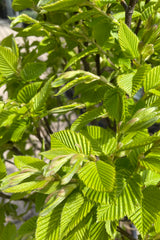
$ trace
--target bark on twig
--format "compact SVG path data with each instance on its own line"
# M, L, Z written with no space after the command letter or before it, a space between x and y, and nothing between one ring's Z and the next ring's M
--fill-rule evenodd
M124 7L125 11L125 22L128 27L132 26L131 25L131 22L134 9L138 1L139 0L130 0L129 4L127 6L127 2L126 4L125 0L122 0L121 3L121 5Z

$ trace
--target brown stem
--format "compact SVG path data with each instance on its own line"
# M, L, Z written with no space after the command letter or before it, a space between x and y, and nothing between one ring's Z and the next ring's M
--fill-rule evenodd
M131 22L133 13L135 6L138 1L139 0L130 0L129 4L127 6L127 2L126 4L125 0L122 0L121 3L121 4L123 7L125 11L125 22L128 27L132 26L131 25Z
M130 0L130 1L125 13L125 22L128 27L132 26L131 25L131 22L134 9L138 1L139 0Z
M122 234L122 235L126 237L130 240L137 240L134 238L128 233L124 230L118 226L117 229L118 232Z
M126 12L126 9L127 11L128 6L126 2L124 1L126 0L122 0L121 3L121 4Z
M98 54L96 54L95 61L96 65L97 75L100 76L101 75L100 62L100 55Z

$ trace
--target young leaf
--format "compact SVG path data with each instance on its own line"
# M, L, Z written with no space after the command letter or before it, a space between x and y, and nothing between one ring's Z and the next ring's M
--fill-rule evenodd
M15 73L16 73L17 69L18 60L16 55L14 54L10 48L0 46L0 71L3 76L7 77Z
M98 162L90 162L84 165L79 172L79 178L83 181L86 186L94 190L99 191L107 191L109 192L113 190L115 179L115 171L114 167L100 160L96 161Z
M93 154L96 155L100 156L101 155L108 155L112 153L116 150L117 145L117 141L115 137L115 133L110 129L109 128L105 129L101 127L95 126L87 126L87 128L82 130L81 131L81 132L91 143L93 150Z
M57 147L58 147L59 142L60 142L61 145L59 146L63 147L67 147L68 150L71 149L71 152L69 153L76 153L76 152L85 154L86 155L90 155L91 151L91 147L90 143L82 134L74 132L74 131L69 130L65 130L53 134L52 136L51 134L51 148L53 149ZM59 140L58 141L54 141L57 140ZM63 149L62 150L63 152Z
M132 221L135 225L142 236L144 239L144 237L152 226L156 219L159 215L160 209L160 191L157 187L153 186L152 186L145 188L143 191L143 196L141 206L137 209L135 213L133 213L130 217Z
M81 156L77 156L78 160L77 158L76 162L72 168L68 171L66 175L62 177L61 184L64 185L65 185L70 182L75 173L77 173L80 167L81 162L83 161L83 157Z
M40 216L44 216L48 215L51 211L59 205L70 195L73 190L77 188L77 185L75 184L70 184L66 186L65 186L61 189L60 189L56 198L55 197L54 195L51 199L50 199L46 205L46 207L41 211Z
M92 45L89 46L84 50L78 54L77 54L69 60L69 61L66 66L64 70L65 71L72 65L84 57L93 53L95 53L99 50L96 48Z
M34 168L38 170L39 171L41 171L43 167L44 167L46 163L43 161L39 159L28 156L14 156L14 162L17 168L21 170L27 168Z
M81 83L86 82L91 82L95 81L99 79L100 78L96 76L95 78L91 75L85 75L87 76L83 76L72 81L68 83L63 87L61 88L57 94L54 95L57 96L58 96L62 94L73 87Z
M123 90L130 96L131 96L132 92L132 84L134 73L130 73L128 74L123 74L118 76L117 81L119 87Z
M18 184L18 185L11 187L8 188L2 191L9 193L13 193L28 192L28 191L30 192L39 188L43 188L47 183L47 180L44 180L40 181L32 181Z
M160 173L160 158L159 154L155 154L151 152L150 154L149 152L148 156L147 154L145 158L140 160L140 162L141 166L146 167L144 168L149 169L156 172Z
M152 88L153 88L160 84L160 76L159 78L160 74L160 66L155 66L157 67L152 68L148 73L146 76L145 80L144 81L144 91L146 92Z
M75 218L80 208L83 204L84 203L84 199L80 193L76 192L77 193L74 193L70 196L67 199L62 211L60 227L60 235L62 236L65 231L67 230L68 226L73 219L74 218Z
M30 100L29 104L31 107L33 112L37 112L41 110L45 105L45 104L50 92L51 78L50 80L45 83L45 84L37 94Z
M73 103L71 104L62 106L51 109L47 112L50 114L54 114L57 113L57 114L61 113L65 113L73 110L77 108L80 109L85 107L85 104L79 103Z
M31 83L27 85L26 85L21 89L20 90L17 95L17 98L18 102L23 103L28 103L37 93L42 84L42 82L33 82L35 83Z
M86 125L92 121L98 118L104 117L108 117L106 116L108 115L106 111L103 107L102 105L101 107L93 109L94 110L88 111L79 116L73 123L71 127L71 130L76 131L78 131Z
M119 42L122 50L133 59L139 57L138 46L139 41L138 38L132 31L125 23L121 21L118 35L119 37Z
M98 213L98 221L114 220L118 220L126 215L128 216L130 214L134 213L135 209L137 209L139 203L141 199L140 182L140 178L137 174L133 177L128 179L128 181L122 178L117 178L117 195L115 201L116 202L113 202L109 205L101 205L98 210L97 215ZM120 185L119 187L118 189L118 185Z
M117 88L111 88L111 87L107 89L104 97L104 105L109 116L114 119L115 119L117 123L118 122L121 120L122 114L122 109L123 105L122 96L121 90Z
M49 11L57 11L61 10L62 11L66 11L66 9L71 8L72 8L77 5L85 3L85 0L73 0L75 1L69 0L59 0L59 1L46 5L42 6L42 9Z
M32 18L25 14L21 14L21 15L16 16L18 17L12 18L11 27L13 27L17 25L18 23L22 23L31 24L38 23L38 21L33 18Z
M29 63L25 64L25 65L21 72L21 76L25 82L28 81L34 80L38 78L46 69L46 66L44 62L36 62L38 63L32 62L34 63Z
M4 178L5 177L7 173L6 168L4 161L0 158L0 180Z
M40 215L38 218L36 232L36 240L40 240L49 239L59 240L60 223L62 208L63 208L63 204L61 204L57 207L47 215L43 216Z

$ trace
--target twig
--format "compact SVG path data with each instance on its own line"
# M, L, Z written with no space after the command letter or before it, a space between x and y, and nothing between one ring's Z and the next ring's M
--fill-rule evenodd
M138 0L130 0L128 7L126 10L125 15L125 21L126 25L128 25L129 28L131 26L131 22L134 9L136 4L137 4Z
M47 118L45 117L44 116L44 120L49 133L52 134L53 133L52 129L51 129Z
M130 240L137 240L134 238L128 233L124 230L118 226L117 229L118 232L122 234L122 235L126 237Z
M137 25L137 26L135 30L135 34L137 35L139 31L141 23L142 22L140 18Z
M128 10L128 6L126 2L124 1L126 0L122 0L121 3L121 4L126 12L127 8Z
M83 64L85 72L86 71L90 71L90 66L88 62L87 61L87 57L86 56L81 59L81 60ZM82 51L80 47L78 47L78 52L81 53Z
M98 77L99 76L101 75L100 62L100 55L98 54L96 54L95 58L96 68Z

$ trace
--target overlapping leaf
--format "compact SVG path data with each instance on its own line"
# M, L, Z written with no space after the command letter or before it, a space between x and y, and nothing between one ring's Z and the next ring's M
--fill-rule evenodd
M117 144L117 140L116 140L114 132L110 129L106 129L96 126L88 126L87 128L81 131L81 132L91 143L93 149L93 153L96 155L108 155L112 153L116 150Z
M102 204L99 208L97 213L98 221L113 220L118 220L123 217L127 215L127 216L133 213L134 213L135 209L139 206L139 203L141 199L140 182L139 176L133 176L135 177L131 178L127 181L123 179L117 179L118 183L118 185L122 185L117 189L117 195L115 201L114 203L114 201L109 205L104 205Z
M108 192L112 191L114 186L115 180L115 171L114 167L100 160L96 161L98 162L90 162L84 165L79 172L79 178L83 181L86 186L94 190L103 192L108 191Z
M159 215L160 209L160 191L157 187L153 186L152 186L145 188L143 191L143 196L141 205L136 211L136 212L131 215L131 219L137 228L140 233L141 233L142 237L144 237L152 226L153 224L156 220Z
M70 152L71 153L82 153L88 155L90 155L91 151L91 147L90 143L82 134L74 132L74 131L69 130L65 130L53 134L52 136L51 134L51 149L55 149L56 152L57 148L63 153L63 148L67 150L69 154L69 150Z

